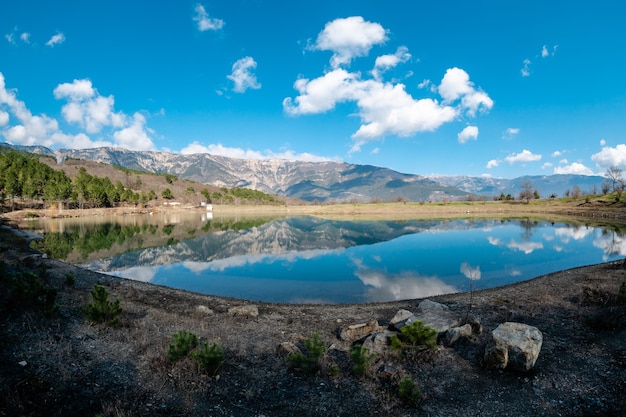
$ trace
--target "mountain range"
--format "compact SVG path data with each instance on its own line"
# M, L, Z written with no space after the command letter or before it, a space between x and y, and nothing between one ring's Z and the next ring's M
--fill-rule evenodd
M107 147L75 150L69 149L54 150L40 146L18 146L3 144L14 149L54 157L59 165L69 158L95 161L125 168L153 173L171 174L182 178L226 188L243 187L309 201L329 202L405 201L445 201L464 200L469 196L490 198L508 194L516 198L528 180L541 197L560 196L576 187L582 192L600 192L604 177L598 176L570 175L528 176L511 179L500 179L488 177L448 176L427 176L400 173L387 168L330 161L322 162L311 162L276 159L266 160L239 159L203 153L184 155L166 152L138 151Z

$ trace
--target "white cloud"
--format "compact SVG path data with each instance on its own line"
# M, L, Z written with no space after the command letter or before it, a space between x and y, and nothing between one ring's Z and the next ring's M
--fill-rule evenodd
M523 62L524 65L522 69L520 70L522 77L527 77L531 75L530 68L531 61L529 59L525 59Z
M300 78L293 84L299 95L293 99L289 97L283 100L284 111L291 116L323 113L334 109L338 103L355 102L362 125L352 136L354 143L349 153L360 151L364 141L377 139L385 135L409 136L419 132L434 131L444 124L452 121L465 112L468 117L474 117L479 110L487 111L493 107L493 101L485 92L475 88L467 73L459 68L448 68L437 90L430 81L421 82L420 88L428 88L433 92L438 92L444 99L443 103L431 98L415 98L406 91L406 86L401 83L384 82L381 78L385 70L411 59L407 47L399 47L393 55L378 56L371 78L364 78L360 72L351 72L338 66L350 63L353 58L367 55L372 46L385 41L387 31L377 23L365 22L360 16L329 22L318 37L316 44L309 48L315 50L329 50L335 52L331 60L332 69L315 79Z
M437 86L430 81L429 79L425 79L420 83L416 86L420 89L425 89L430 92L433 93L437 93Z
M220 30L225 24L223 20L216 18L210 18L204 7L200 4L197 4L194 9L195 14L193 18L194 21L197 22L198 30L202 31L206 31L210 30L215 31Z
M469 140L476 140L478 136L479 132L478 127L476 126L467 126L457 135L459 143L464 144Z
M568 159L564 158L565 159L561 159L559 162L559 164L564 165L564 164L568 164L569 163Z
M587 175L593 175L593 171L580 163L575 162L571 164L563 166L558 166L554 168L554 174L564 174Z
M615 147L604 146L601 151L591 156L591 158L596 164L599 169L603 171L612 166L616 166L623 169L626 169L626 144L619 144Z
M127 149L134 150L154 150L154 145L147 133L153 133L151 129L146 128L146 119L142 114L137 112L133 116L132 123L127 127L113 133L113 137L115 138L117 144Z
M65 41L65 37L63 33L58 33L54 35L46 42L46 46L53 47L58 44L60 44L64 42Z
M605 139L601 139L600 142L600 146L604 147L606 145L606 141Z
M333 161L338 159L324 157L308 153L302 153L298 154L289 150L281 152L275 152L268 150L262 152L254 150L245 150L240 148L230 147L226 147L221 144L211 144L205 146L196 141L194 141L179 152L184 155L203 153L214 155L218 155L232 158L262 160L276 159L295 160L313 162Z
M30 40L31 34L27 32L25 32L20 35L20 38L24 43L29 44L30 44Z
M387 32L380 24L366 21L360 16L354 16L346 18L340 18L326 24L324 29L319 34L315 43L310 49L317 50L330 51L334 53L331 59L331 64L334 69L342 65L349 64L353 58L367 55L372 47L375 45L383 43L387 40Z
M541 160L542 156L537 154L535 154L525 149L520 153L511 155L506 157L505 161L512 165L512 164L520 162L523 163L528 162L532 162Z
M555 165L549 162L547 162L543 164L541 168L544 169L548 169L553 167Z
M494 168L499 166L499 161L494 159L493 159L487 162L486 169L489 169Z
M475 89L473 84L470 80L469 73L459 68L455 67L447 70L438 88L438 92L443 98L445 103L452 103L461 97L461 109L467 110L469 116L474 117L479 108L487 111L493 107L493 101L485 92Z
M546 45L543 45L541 53L541 56L544 58L548 56L549 54L548 50Z
M260 89L261 85L257 80L256 75L252 72L258 65L252 57L244 57L235 62L232 67L232 73L226 77L234 82L233 92L244 93L248 88L255 89Z
M85 128L88 133L99 133L104 126L109 126L120 128L124 126L126 117L125 114L113 112L114 102L114 97L111 95L107 97L101 96L92 86L91 81L86 79L78 80L75 79L72 83L67 83L59 84L53 91L55 98L60 99L67 99L68 103L62 107L62 113L65 119L69 123L76 123Z
M562 152L560 151L555 151L550 155L554 158L560 157L562 154Z
M351 73L343 69L335 69L314 80L300 79L295 82L294 87L301 94L294 99L286 98L282 103L287 114L296 115L322 113L332 109L339 103L350 101L356 102L362 124L352 138L361 139L373 139L388 134L395 134L401 136L408 136L419 132L434 131L442 125L455 119L461 109L469 108L468 113L472 113L480 103L488 103L483 99L468 103L461 103L457 108L439 103L435 100L427 98L417 100L407 93L403 84L393 84L371 79L362 81L359 73ZM472 90L465 90L471 94L479 93Z
M518 133L519 135L520 129L518 128L507 128L505 132L502 137L502 139L507 140L512 140Z
M373 155L379 154L380 150L381 149L377 147L373 149L371 149L373 150L369 153Z
M9 121L9 115L7 112L3 111L0 110L0 127L7 125Z
M95 93L90 80L86 79L79 80L75 79L72 83L66 83L60 84L55 88L53 92L54 96L58 99L63 98L69 98L76 101L92 97Z
M381 74L385 71L396 66L400 63L406 62L412 57L408 50L405 46L400 46L397 50L395 54L383 55L376 58L374 70L372 70L372 74L376 79L380 78Z
M145 117L137 112L131 119L122 113L112 112L113 96L105 97L99 96L89 80L76 80L72 83L60 84L54 91L54 96L58 99L66 99L70 102L62 107L62 112L69 123L77 123L88 131L98 131L105 126L116 129L122 129L112 134L114 141L101 138L93 140L83 132L69 134L62 132L56 119L43 115L33 115L23 102L17 99L15 91L6 89L4 76L0 72L0 119L7 119L5 124L0 123L0 134L7 142L22 145L40 145L50 147L59 146L78 149L83 148L105 146L122 146L132 149L145 150L154 148L148 134L152 131L145 126ZM12 125L8 125L10 115L14 116ZM1 109L2 105L7 107L8 112Z
M16 43L14 38L14 34L12 33L8 33L10 34L5 34L5 38L9 43L14 44Z

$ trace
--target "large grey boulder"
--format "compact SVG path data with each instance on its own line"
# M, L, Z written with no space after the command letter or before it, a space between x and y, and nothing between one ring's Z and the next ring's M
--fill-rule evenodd
M543 336L541 332L535 327L520 323L511 322L507 322L498 326L492 333L492 339L485 349L484 361L486 366L491 368L500 369L508 368L514 370L526 372L533 368L539 355L542 346Z
M398 333L388 330L384 330L382 331L376 332L370 335L365 339L363 343L363 347L368 349L369 352L380 354L383 354L389 346L392 337Z

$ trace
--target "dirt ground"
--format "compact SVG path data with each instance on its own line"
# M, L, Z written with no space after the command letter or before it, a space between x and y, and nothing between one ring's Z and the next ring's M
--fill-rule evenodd
M25 239L4 228L0 230L0 416L371 416L626 416L626 300L619 295L626 273L621 261L567 270L514 285L473 293L470 313L479 318L484 331L447 348L439 344L434 351L410 357L392 350L374 357L364 376L353 375L348 343L338 339L338 327L375 320L384 326L400 308L415 311L420 300L356 305L283 305L256 303L258 316L233 315L229 308L253 304L240 300L201 295L94 273L44 257L27 247ZM486 369L482 364L483 351L491 330L507 320L533 325L543 332L543 345L536 366L527 373ZM191 332L210 344L216 342L223 350L225 360L218 374L206 375L190 357L171 364L167 359L168 346L179 329ZM320 372L310 375L291 368L276 348L284 341L300 342L318 332L327 349ZM119 299L122 312L117 326L90 323L83 312L94 284L104 285L112 299ZM17 296L14 277L38 277L43 286L55 288L57 311L46 311L39 297L40 307L24 304ZM447 306L461 318L470 310L470 294L453 294L430 298ZM399 380L409 375L421 393L416 402L404 401L399 392Z

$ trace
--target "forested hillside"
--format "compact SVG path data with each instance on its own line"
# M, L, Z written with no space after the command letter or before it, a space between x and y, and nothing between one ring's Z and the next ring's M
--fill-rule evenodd
M220 188L178 178L169 174L154 174L120 168L96 162L71 159L65 161L63 165L58 165L54 158L6 149L0 151L0 201L5 209L62 207L73 208L113 207L121 205L139 205L146 206L167 203L174 203L198 205L202 202L208 202L214 204L248 204L252 203L275 204L284 204L283 200L258 191L239 188L234 189Z

